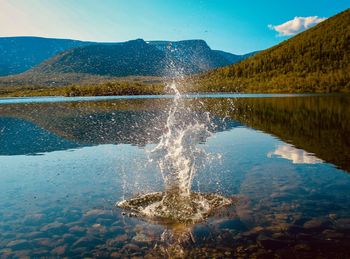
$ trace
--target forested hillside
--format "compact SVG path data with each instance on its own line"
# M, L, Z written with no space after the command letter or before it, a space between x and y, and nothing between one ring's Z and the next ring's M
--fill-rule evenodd
M329 92L350 91L350 8L343 12L322 22L314 27L287 40L276 46L261 52L239 63L211 71L202 75L197 78L196 90L204 91L257 92Z

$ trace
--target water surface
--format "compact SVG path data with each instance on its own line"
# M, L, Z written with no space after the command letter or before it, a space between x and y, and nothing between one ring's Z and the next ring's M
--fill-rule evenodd
M131 216L114 206L116 202L137 194L163 190L163 181L155 165L149 162L145 150L156 145L164 130L164 126L171 100L166 98L149 98L145 97L129 98L51 99L1 99L0 104L0 254L6 257L42 256L95 257L147 256L163 258L170 255L193 257L231 257L236 256L266 258L277 256L284 258L349 257L350 233L350 96L275 95L251 95L240 98L236 95L205 95L188 98L187 102L197 114L209 111L214 125L209 126L214 135L199 145L209 152L222 154L221 159L214 161L198 172L193 182L192 190L238 198L238 202L232 207L200 224L189 226L166 226Z

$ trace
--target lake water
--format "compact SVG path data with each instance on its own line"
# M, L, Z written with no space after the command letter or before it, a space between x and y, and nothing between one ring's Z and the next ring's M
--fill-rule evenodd
M186 101L196 115L210 111L212 136L199 144L208 152L219 154L221 158L214 161L199 170L193 181L192 190L208 193L217 193L238 201L204 221L194 225L164 225L137 217L116 207L115 202L143 193L163 190L163 180L155 165L148 160L147 150L157 144L163 131L171 99L162 97L112 98L48 98L1 99L0 107L0 255L6 258L53 256L64 257L133 257L162 258L166 257L271 258L349 258L350 252L350 96L328 95L311 96L307 95L220 95L188 96Z

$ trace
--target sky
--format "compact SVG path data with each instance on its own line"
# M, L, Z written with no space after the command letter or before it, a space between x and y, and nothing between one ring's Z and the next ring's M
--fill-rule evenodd
M270 47L350 7L350 0L295 0L291 1L271 0L148 0L0 0L0 37L17 36L36 36L56 38L66 38L91 41L106 42L120 42L138 38L142 38L146 40L171 40L202 39L206 41L211 48L222 50L237 54L242 54Z

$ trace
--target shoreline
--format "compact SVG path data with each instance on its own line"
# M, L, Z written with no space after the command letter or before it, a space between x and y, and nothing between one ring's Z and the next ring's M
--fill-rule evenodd
M149 99L171 99L175 96L171 94L163 94L161 95L125 95L103 96L74 96L70 97L64 96L34 96L24 97L0 97L0 105L8 104L31 103L43 103L66 102L81 102L98 101L121 100ZM236 99L245 98L275 98L304 97L327 96L340 96L345 95L340 93L273 93L263 93L259 94L253 93L219 93L197 93L183 94L182 98L190 99L194 99L198 98L202 99L211 98L238 98Z

